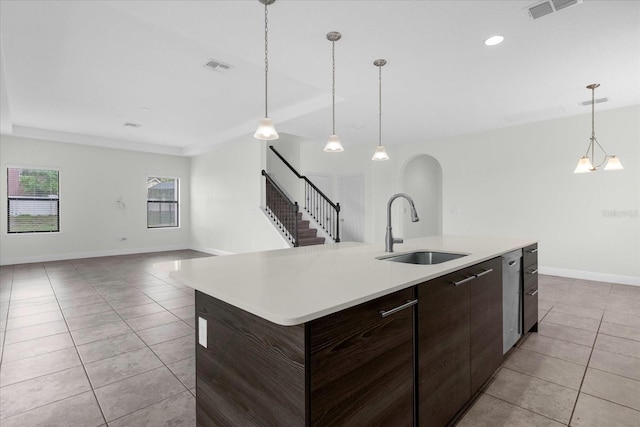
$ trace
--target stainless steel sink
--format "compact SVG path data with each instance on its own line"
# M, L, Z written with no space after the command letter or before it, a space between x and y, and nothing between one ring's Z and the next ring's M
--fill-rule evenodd
M405 263L425 265L429 265L438 264L467 256L466 254L426 251L418 251L414 252L406 253L395 255L390 255L376 258L382 260Z

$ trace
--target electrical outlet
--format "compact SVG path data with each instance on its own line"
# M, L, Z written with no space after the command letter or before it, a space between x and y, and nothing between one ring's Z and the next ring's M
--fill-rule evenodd
M198 317L198 338L199 344L205 348L207 348L207 320L202 318L203 317Z

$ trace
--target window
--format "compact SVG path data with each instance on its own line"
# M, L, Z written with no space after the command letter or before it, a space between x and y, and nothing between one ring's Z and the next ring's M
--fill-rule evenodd
M179 209L179 180L175 178L147 177L147 228L154 228L178 227Z
M8 233L27 233L60 232L59 206L59 171L46 169L7 168L8 222Z

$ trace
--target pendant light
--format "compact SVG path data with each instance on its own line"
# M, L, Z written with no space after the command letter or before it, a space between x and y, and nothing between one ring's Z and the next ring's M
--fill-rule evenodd
M265 117L260 120L258 127L254 135L255 138L261 140L274 140L280 138L273 124L272 119L268 117L268 6L274 3L276 0L257 0L264 5L265 26L264 35L265 48L264 49L265 57L264 61L265 65Z
M595 135L594 125L595 97L595 89L600 85L596 83L585 86L592 91L592 131L590 141L585 155L580 158L577 166L574 171L574 173L583 173L595 171L606 162L604 169L605 171L618 170L622 170L623 167L619 159L614 155L608 155L598 141ZM596 144L604 154L604 159L595 167L595 150Z
M381 123L382 111L381 90L382 86L381 79L381 68L388 62L384 59L376 59L373 64L379 69L379 143L376 149L372 158L373 161L380 161L389 160L389 157L384 147L381 143Z
M335 131L335 42L341 39L341 33L333 31L326 34L327 39L332 42L332 125L332 133L329 137L324 149L325 152L342 152L344 149Z

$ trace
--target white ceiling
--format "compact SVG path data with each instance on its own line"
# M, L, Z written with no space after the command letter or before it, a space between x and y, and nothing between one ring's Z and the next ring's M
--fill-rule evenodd
M378 71L372 62L379 57L389 61L383 69L383 145L415 142L591 112L579 102L591 99L586 84L601 83L595 97L608 97L610 101L596 105L596 112L640 103L640 1L589 0L533 21L526 12L537 1L414 1L278 0L269 9L269 110L279 132L307 137L322 148L331 130L331 43L324 37L328 31L340 31L344 37L336 43L336 129L347 151L354 144L378 144ZM264 7L256 0L200 1L0 1L1 51L0 100L2 133L171 154L194 155L231 140L252 135L259 119L264 115ZM234 67L221 73L202 67L211 57ZM506 36L503 44L493 47L483 45L484 38L497 33ZM140 123L140 128L124 127L125 122Z

